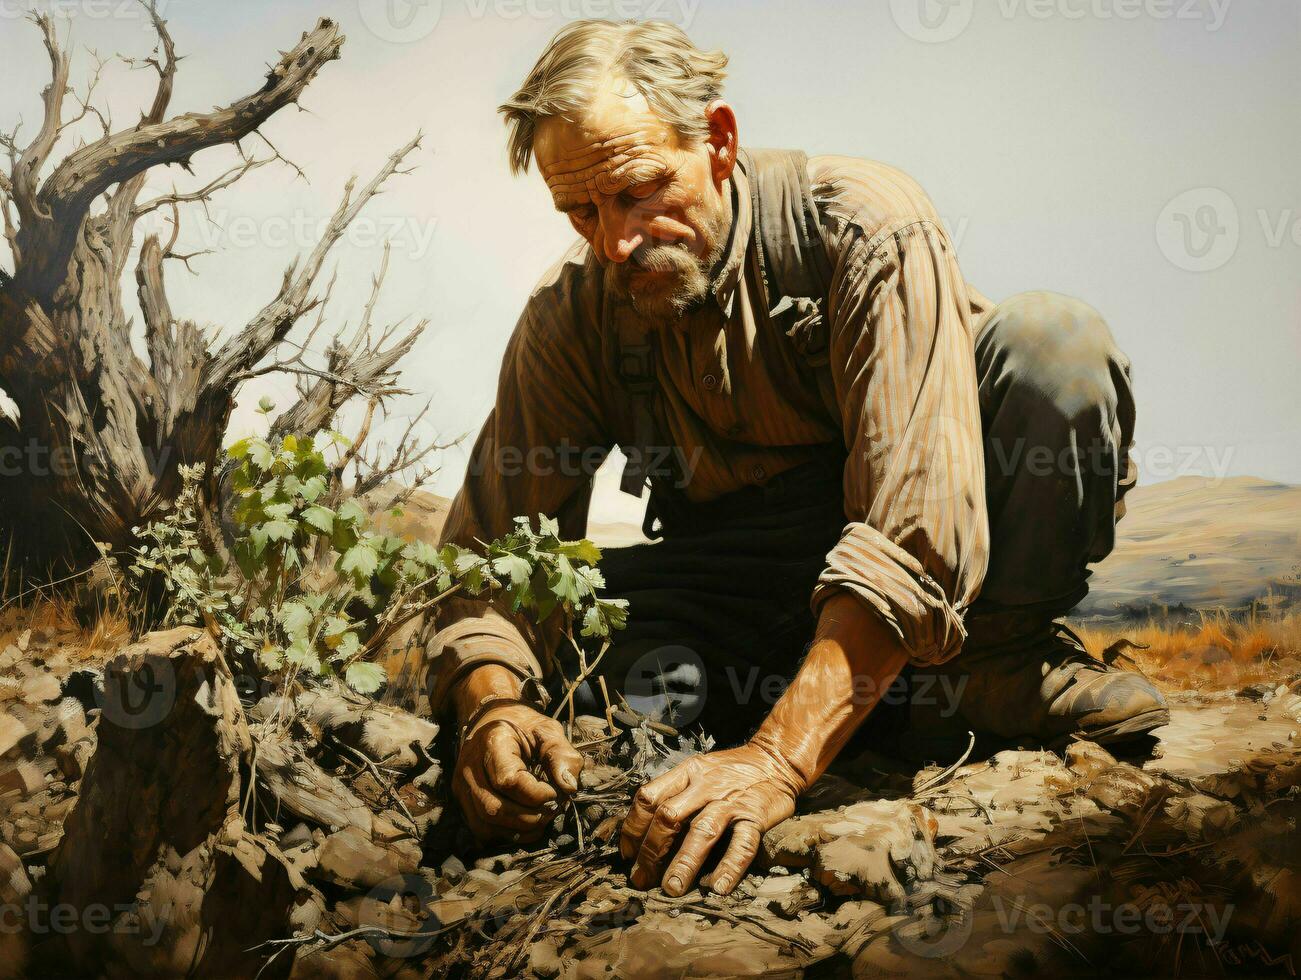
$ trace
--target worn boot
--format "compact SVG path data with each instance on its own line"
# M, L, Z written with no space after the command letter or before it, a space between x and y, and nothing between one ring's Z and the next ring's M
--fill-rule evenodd
M965 650L955 659L933 670L939 673L929 698L914 697L910 714L911 743L917 748L950 744L955 735L964 738L967 731L1004 740L1024 739L1051 746L1079 738L1106 744L1137 742L1170 720L1164 697L1144 675L1108 666L1090 656L1077 636L1064 625L1054 622L1015 639Z

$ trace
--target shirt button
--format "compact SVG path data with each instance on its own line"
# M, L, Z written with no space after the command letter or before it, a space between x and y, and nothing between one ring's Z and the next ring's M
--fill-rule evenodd
M761 481L765 479L767 475L765 467L761 464L756 464L752 469L751 473L753 478L757 481Z
M702 379L702 383L706 390L713 391L717 386L717 380L715 376L711 374L706 374Z

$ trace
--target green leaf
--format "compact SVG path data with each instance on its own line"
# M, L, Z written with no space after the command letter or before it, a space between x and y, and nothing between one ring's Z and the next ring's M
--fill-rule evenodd
M275 670L280 668L283 664L284 660L282 652L277 648L273 646L265 646L258 654L257 658L263 667L270 670Z
M258 439L250 441L249 452L249 460L259 469L265 472L271 469L275 460L275 455L265 440Z
M335 514L331 509L323 506L315 505L303 509L300 516L302 520L312 527L326 534L330 534L333 529Z
M598 568L588 566L580 566L575 569L575 573L580 583L580 592L584 595L592 595L605 587L605 578Z
M283 604L280 611L279 619L287 634L292 637L305 637L314 621L314 613L305 602L297 601L290 601Z
M250 528L248 538L251 548L251 554L253 558L260 557L263 552L268 542L268 534L264 526L261 525Z
M292 514L294 508L291 503L283 502L282 503L268 504L263 507L264 511L268 517L280 520L288 520Z
M296 530L296 525L292 522L285 520L273 520L265 523L262 527L269 540L291 541Z
M581 635L586 637L597 636L604 637L608 636L608 625L605 619L601 616L598 606L592 605L584 613L582 623Z
M351 524L366 524L369 516L365 510L354 498L350 498L338 509L337 520Z
M518 588L527 586L531 578L533 569L530 562L512 553L507 553L492 559L492 570L497 576L509 577L512 585Z
M315 475L302 481L301 486L299 491L302 497L310 503L318 499L327 487L327 483L324 477L319 475Z
M596 565L602 557L601 549L592 541L585 539L574 541L564 542L556 549L558 553L577 561L592 565Z
M275 409L276 404L269 396L265 395L259 399L258 406L258 411L263 414L268 414Z
M356 655L361 650L361 642L355 632L347 632L341 638L333 656L331 660L345 661Z
M303 638L292 643L285 651L285 660L291 664L309 670L313 673L319 673L321 666L320 660L313 647Z
M345 682L354 690L360 693L367 694L377 691L387 680L386 672L381 665L367 662L356 662L348 666L345 670Z
M245 438L237 441L227 448L226 453L231 459L238 460L242 460L248 455L250 447L251 438Z
M322 628L322 635L327 641L327 645L338 645L336 644L328 644L330 640L343 634L349 629L350 625L346 620L338 616L330 615L326 620Z
M581 591L579 580L570 561L563 555L557 559L556 568L548 580L548 587L559 601L575 605L579 604Z
M351 548L345 553L340 561L340 570L362 579L368 579L374 572L378 564L379 557L367 542L360 542Z

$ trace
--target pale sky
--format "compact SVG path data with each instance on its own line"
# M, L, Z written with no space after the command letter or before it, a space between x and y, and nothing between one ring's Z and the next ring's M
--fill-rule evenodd
M243 324L272 296L290 259L308 250L351 173L367 178L391 151L424 129L415 174L394 179L340 250L334 314L355 320L386 235L394 248L382 313L432 321L405 374L421 401L432 397L429 436L473 435L492 403L500 357L529 289L573 238L536 175L510 176L496 106L515 88L553 31L577 16L658 17L679 23L702 46L721 47L732 57L726 95L737 109L743 142L876 158L905 169L928 190L951 229L967 279L996 300L1023 289L1049 288L1083 297L1101 310L1132 361L1137 388L1139 460L1144 483L1186 474L1251 475L1301 483L1301 59L1301 2L1294 0L861 0L846 2L640 0L162 0L182 61L173 110L203 110L252 92L269 64L321 15L338 19L347 38L342 59L329 65L306 92L302 112L287 111L264 127L268 138L311 177L306 184L283 166L266 166L213 200L207 223L198 210L188 213L180 248L216 248L216 254L169 268L169 291L176 314L227 328ZM1 128L23 117L31 135L48 69L38 32L21 15L34 7L64 18L84 80L88 48L146 56L153 44L147 21L127 0L0 0ZM134 118L152 90L148 73L109 66L100 90L120 126ZM196 176L155 172L152 188L195 187L230 164L231 153L215 149L195 158ZM448 451L436 489L449 494L459 484L465 453ZM629 511L604 492L594 512L605 520ZM256 424L246 409L236 424Z

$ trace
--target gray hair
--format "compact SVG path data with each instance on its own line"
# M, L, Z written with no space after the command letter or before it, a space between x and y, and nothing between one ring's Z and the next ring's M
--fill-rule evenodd
M720 51L700 51L680 28L664 21L623 22L589 19L572 22L557 32L517 92L499 108L509 128L509 158L513 173L528 171L538 120L556 116L571 118L592 103L598 83L611 76L629 81L653 109L686 143L700 143L709 134L703 108L721 95L728 57Z

